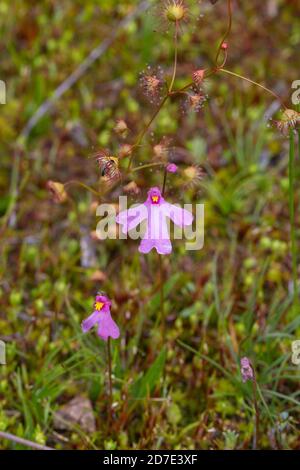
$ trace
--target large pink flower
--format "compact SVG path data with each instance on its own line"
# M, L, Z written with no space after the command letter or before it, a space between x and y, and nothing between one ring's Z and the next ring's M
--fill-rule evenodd
M111 302L106 295L97 295L95 300L94 307L94 312L87 318L82 322L82 329L85 334L88 331L96 324L98 325L98 336L106 341L110 337L116 339L120 336L120 332L118 327L112 318L110 312Z
M136 227L145 220L147 221L147 226L145 234L140 244L139 249L140 253L148 253L151 249L155 248L158 253L164 255L171 253L172 247L168 230L167 217L171 219L177 226L191 225L193 220L193 215L188 211L165 201L158 187L154 187L149 190L147 199L144 203L125 211L119 213L116 220L122 227L122 232L125 234L132 229Z

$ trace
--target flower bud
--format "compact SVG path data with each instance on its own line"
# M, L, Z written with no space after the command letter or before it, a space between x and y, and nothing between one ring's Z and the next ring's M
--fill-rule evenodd
M128 131L128 127L126 123L123 119L118 119L114 127L114 131L119 135L124 136L126 135Z
M62 203L66 201L67 199L67 194L65 190L64 186L62 183L56 182L50 180L50 181L47 182L47 188L49 191L54 202L58 203Z

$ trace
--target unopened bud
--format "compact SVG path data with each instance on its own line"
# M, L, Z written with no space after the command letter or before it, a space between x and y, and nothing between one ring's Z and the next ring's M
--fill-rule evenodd
M47 182L47 188L49 191L54 202L58 203L62 203L66 201L67 199L67 194L65 190L64 186L62 183L56 182L50 180L50 181Z
M119 153L119 157L121 158L125 158L131 155L132 151L132 145L128 144L124 144L120 146Z
M114 127L114 131L119 135L123 136L127 134L128 130L128 127L126 123L123 119L118 119Z

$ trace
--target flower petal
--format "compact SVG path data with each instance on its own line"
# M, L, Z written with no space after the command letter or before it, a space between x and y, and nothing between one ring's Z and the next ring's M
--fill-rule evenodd
M108 337L112 337L114 339L118 339L120 335L120 331L117 325L114 321L109 313L107 313L101 317L99 322L98 329L98 336L102 338L105 342L108 338Z
M146 218L148 214L146 206L144 204L140 204L139 206L133 207L128 210L123 211L118 214L116 218L116 222L121 225L122 225L122 232L125 234L130 230L134 228L139 224Z
M138 249L140 253L146 254L150 252L154 246L154 241L151 239L143 239L140 244Z
M194 217L193 217L192 213L176 205L168 203L163 204L163 210L165 215L167 216L173 221L175 225L182 226L187 225L191 225Z
M154 246L156 249L157 253L161 254L162 255L167 255L171 253L172 251L172 245L170 241L171 240L162 239L164 240L155 240L155 242Z
M88 317L84 320L83 321L81 325L82 329L83 332L85 333L91 329L99 320L99 312L95 311Z

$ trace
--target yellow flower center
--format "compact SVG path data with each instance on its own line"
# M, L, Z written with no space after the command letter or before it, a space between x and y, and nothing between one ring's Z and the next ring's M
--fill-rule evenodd
M158 196L152 196L152 202L154 203L158 203L158 198L159 200Z
M185 14L185 9L183 5L184 4L175 4L173 5L169 5L166 10L166 16L168 20L172 22L176 22L180 21L184 18Z
M104 303L102 302L98 302L98 300L95 304L95 309L98 311L100 311L104 305Z
M191 167L187 167L184 171L184 175L185 174L187 178L192 179L194 179L195 178L197 174L196 170L193 166L189 166Z

